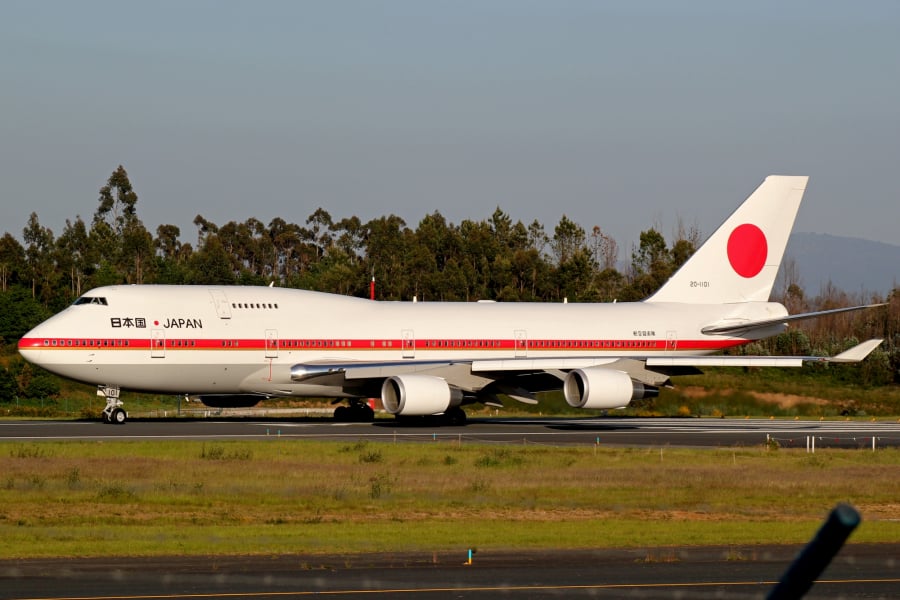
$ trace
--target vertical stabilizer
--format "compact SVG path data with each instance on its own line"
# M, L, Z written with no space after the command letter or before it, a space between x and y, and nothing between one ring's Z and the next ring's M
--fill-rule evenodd
M706 304L752 301L767 301L773 287L790 233L808 180L808 176L790 176L770 175L706 241L695 253L647 302L672 302Z

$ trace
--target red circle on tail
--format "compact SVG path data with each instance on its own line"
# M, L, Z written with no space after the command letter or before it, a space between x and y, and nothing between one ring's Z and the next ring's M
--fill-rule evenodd
M751 278L759 274L766 262L768 249L765 235L757 226L750 224L743 224L734 229L728 240L727 251L729 262L736 273L745 278Z

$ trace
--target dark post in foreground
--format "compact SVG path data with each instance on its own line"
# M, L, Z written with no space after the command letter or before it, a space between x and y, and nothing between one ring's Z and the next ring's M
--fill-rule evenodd
M803 597L840 549L853 530L860 524L861 516L851 505L841 503L837 505L831 512L825 522L814 537L801 552L768 595L766 600L792 600Z

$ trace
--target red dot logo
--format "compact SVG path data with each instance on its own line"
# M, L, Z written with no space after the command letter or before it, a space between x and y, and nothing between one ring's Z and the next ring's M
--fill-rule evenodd
M729 262L736 273L745 278L752 278L760 272L765 264L767 256L767 241L765 235L757 226L750 224L743 224L734 229L728 240L727 251Z

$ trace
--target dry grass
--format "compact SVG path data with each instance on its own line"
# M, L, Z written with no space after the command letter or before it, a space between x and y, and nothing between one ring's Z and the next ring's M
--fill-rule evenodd
M354 444L275 441L204 443L192 442L0 443L0 532L7 542L0 556L327 551L440 549L475 543L503 548L794 542L806 540L834 503L847 501L863 513L864 525L855 535L870 541L900 541L900 510L895 485L900 479L900 453L894 450L864 451L829 450L815 455L783 450L768 452L763 448L719 451L461 446L453 444Z

